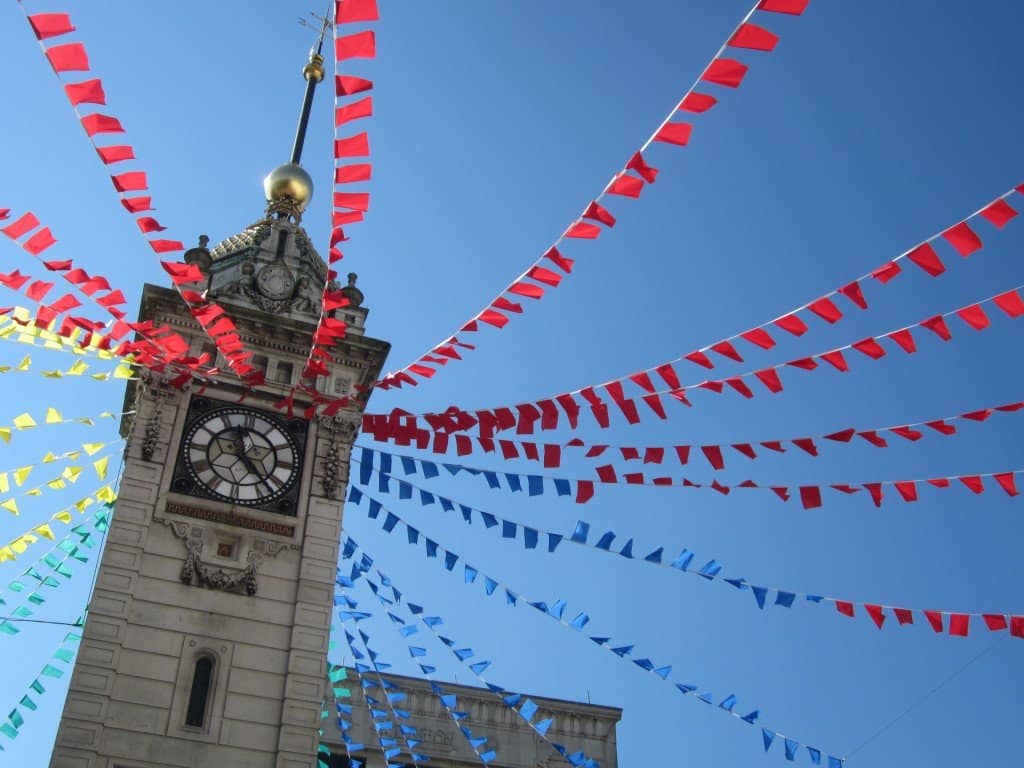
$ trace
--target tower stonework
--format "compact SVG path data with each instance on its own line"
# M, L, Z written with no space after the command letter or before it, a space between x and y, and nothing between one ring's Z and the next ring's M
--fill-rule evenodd
M148 373L130 384L126 399L135 413L121 425L128 440L122 480L51 762L51 768L136 768L216 766L220 768L315 768L342 511L351 451L366 398L356 395L334 416L305 419L302 389L295 396L294 416L275 406L300 382L320 312L320 292L327 269L298 222L301 205L289 212L283 196L264 219L208 251L203 245L185 255L205 273L207 293L227 311L256 367L266 372L266 383L249 390L227 373L204 386L172 387L169 374ZM330 376L318 378L318 388L328 398L352 394L378 379L390 345L363 335L366 311L352 275L344 291L351 304L332 313L348 324L347 336L331 346ZM187 340L192 357L216 351L174 290L145 285L139 319L172 330Z

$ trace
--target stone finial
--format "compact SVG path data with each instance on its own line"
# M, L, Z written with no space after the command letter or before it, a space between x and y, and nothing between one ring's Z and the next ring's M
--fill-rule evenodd
M347 273L348 283L345 287L341 289L342 294L348 299L352 308L356 308L360 307L365 297L362 291L356 287L356 282L359 276L355 273Z
M198 246L191 248L184 253L184 261L188 264L195 264L202 271L204 275L208 275L212 262L212 258L207 246L209 242L209 237L204 234L198 236Z

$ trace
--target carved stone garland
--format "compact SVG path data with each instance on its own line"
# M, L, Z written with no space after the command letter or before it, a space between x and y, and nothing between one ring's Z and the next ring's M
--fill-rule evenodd
M203 547L203 529L185 522L159 518L153 518L171 528L174 535L185 543L186 555L180 574L181 581L186 584L193 584L221 591L231 592L253 596L257 591L257 569L266 557L275 557L283 550L290 547L288 543L259 539L254 540L253 549L247 554L247 563L244 569L231 569L213 568L203 563L201 558Z
M160 423L163 411L163 404L179 397L179 395L189 387L188 383L183 389L176 389L170 385L171 375L149 371L144 371L142 375L143 381L139 388L136 409L144 398L153 402L153 406L145 425L145 430L142 438L141 453L144 460L153 462L161 431Z
M348 477L341 477L343 462L341 445L352 443L358 428L358 424L352 421L350 417L340 415L332 417L320 416L319 421L320 428L327 436L327 450L323 458L322 485L325 496L332 500L338 500Z

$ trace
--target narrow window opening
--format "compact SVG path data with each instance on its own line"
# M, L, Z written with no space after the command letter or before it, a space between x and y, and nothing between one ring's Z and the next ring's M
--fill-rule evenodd
M202 656L196 662L188 704L186 716L186 725L200 728L204 726L206 713L212 681L212 676L214 664L213 659L207 656Z
M276 382L284 384L290 384L292 381L294 369L292 363L282 361L277 363L276 372Z
M265 374L266 374L268 366L268 357L261 355L256 355L251 359L251 364L258 370Z

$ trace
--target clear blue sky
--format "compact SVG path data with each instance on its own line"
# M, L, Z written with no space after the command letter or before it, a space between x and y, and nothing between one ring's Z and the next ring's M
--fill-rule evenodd
M648 157L663 173L639 201L614 199L615 231L570 249L578 271L508 328L479 334L480 351L417 390L375 394L371 411L512 403L607 380L679 355L769 319L861 274L1023 181L1020 35L1024 9L1012 2L814 2L802 18L761 17L783 39L774 54L754 54L746 82L699 121L687 149L658 146ZM366 222L350 227L344 267L358 272L371 311L367 331L394 344L391 365L402 365L460 325L547 247L657 125L748 7L748 0L382 3L377 59L348 70L374 79L372 210ZM876 628L809 605L758 612L749 595L593 552L532 553L432 511L394 502L401 514L496 577L541 600L562 597L591 613L593 634L609 634L723 697L733 692L773 727L834 754L847 754L995 641L976 621L967 640L935 635L925 626ZM608 489L587 505L493 494L461 478L435 487L469 503L555 531L569 532L578 516L637 540L639 549L687 547L754 581L871 602L964 611L1024 612L1020 590L1021 501L992 493L922 491L922 501L874 508L864 496L834 498L812 513L760 496L673 489ZM287 158L302 88L299 74L310 34L293 23L305 3L184 2L160 6L120 1L67 6L150 179L159 219L180 239L228 237L261 216L261 176ZM513 611L463 584L349 508L345 526L419 602L448 619L452 634L496 662L491 680L526 691L622 706L619 759L626 766L672 761L731 767L783 762L780 744L762 757L759 731L710 710L531 611ZM954 342L923 341L918 355L855 362L851 373L789 374L786 391L775 397L696 396L693 410L675 407L669 423L582 434L585 439L628 444L727 443L782 438L931 419L1020 398L1019 328L998 317L980 335L957 327ZM0 7L0 50L4 61L3 207L30 208L54 228L64 257L116 279L135 306L142 283L165 279L124 213L14 2ZM944 767L1014 761L1024 644L1007 638L857 753L848 765ZM1005 470L1024 466L1018 414L883 451L864 445L827 447L818 459L794 454L731 464L721 478L790 484L864 481ZM1018 259L1024 236L1019 220L998 235L980 226L987 248L967 261L943 249L949 273L935 280L914 272L868 294L871 310L750 359L759 365L823 350L955 308L1024 282ZM72 416L119 408L122 394L115 382L52 382L7 374L0 421L53 404ZM331 164L331 117L323 89L304 159L319 187L305 224L317 243L326 246ZM3 638L8 712L55 647L63 631L41 627ZM45 765L65 690L55 684L45 696L0 764ZM0 448L5 467L115 431L48 427ZM36 612L41 617L72 620L85 599L91 567L78 567L78 576ZM51 496L0 520L3 541L53 512ZM381 654L412 673L390 627L375 622L368 627ZM24 253L2 243L3 270L39 271ZM32 561L0 566L0 586ZM19 360L24 349L4 342L0 362ZM711 480L700 462L688 474ZM64 9L32 1L32 10Z

